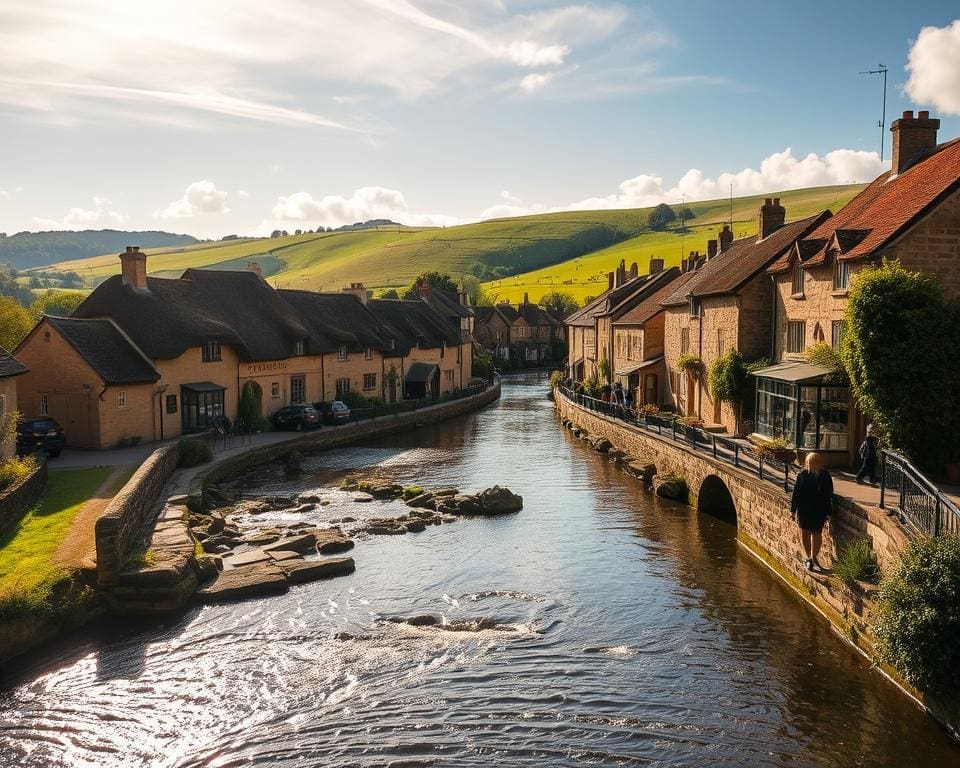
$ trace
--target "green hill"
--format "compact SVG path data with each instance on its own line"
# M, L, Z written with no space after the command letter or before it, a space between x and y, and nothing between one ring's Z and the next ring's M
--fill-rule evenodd
M148 271L153 275L172 276L189 267L225 269L243 268L248 261L257 261L272 284L288 288L335 290L351 282L362 282L369 288L382 289L409 285L417 274L431 269L457 276L475 275L486 281L483 286L501 299L518 300L526 290L532 300L551 290L563 290L581 298L599 293L606 274L622 258L639 262L644 271L651 255L662 257L669 264L679 263L681 248L704 250L706 241L730 215L729 199L688 204L695 215L685 231L650 232L647 226L648 209L561 212L497 220L446 228L415 228L392 225L362 230L200 244L175 248L149 249ZM837 210L863 187L858 185L780 192L790 220L828 208ZM120 271L116 252L104 256L55 264L52 268L80 273L87 288ZM756 212L764 196L734 199L734 225L738 236L756 232Z
M8 264L22 270L69 259L80 259L111 251L118 251L128 244L137 244L147 248L183 245L197 243L197 238L187 235L156 231L129 232L109 230L23 232L0 238L0 264Z

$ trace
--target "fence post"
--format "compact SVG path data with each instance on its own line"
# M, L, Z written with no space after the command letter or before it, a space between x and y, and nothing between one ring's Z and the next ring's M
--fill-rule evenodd
M716 459L718 458L717 445L716 436L712 435L713 458Z
M789 491L789 466L790 466L789 462L785 461L784 464L784 491Z
M939 536L941 532L941 519L942 507L940 498L937 495L936 499L934 533L935 536Z
M764 463L763 454L759 458L758 472L760 481L764 479L763 471Z
M879 507L884 510L885 506L886 474L886 454L882 449L880 452L881 465L880 469L881 473L881 479L880 496Z

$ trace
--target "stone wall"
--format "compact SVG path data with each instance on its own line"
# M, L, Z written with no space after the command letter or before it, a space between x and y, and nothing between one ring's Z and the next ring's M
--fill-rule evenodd
M778 574L805 599L847 631L855 619L862 625L869 625L869 603L825 577L810 575L803 566L797 526L791 521L789 495L783 489L746 471L712 458L708 452L694 450L691 446L580 408L558 394L555 400L559 415L591 435L602 436L634 460L655 465L657 475L676 473L685 477L690 490L692 506L700 508L710 503L718 488L717 478L731 495L735 507L738 540ZM838 497L834 514L825 528L821 560L826 567L836 558L837 548L855 539L866 539L871 542L882 568L890 567L909 538L896 521L879 510L860 507L848 499Z
M45 459L30 476L17 485L0 492L0 535L4 534L18 524L25 514L39 499L47 480L47 464Z
M142 538L147 525L155 515L161 492L176 468L178 459L178 449L176 444L165 446L154 451L113 499L105 512L97 521L95 528L98 582L101 586L115 584L119 572L135 551Z

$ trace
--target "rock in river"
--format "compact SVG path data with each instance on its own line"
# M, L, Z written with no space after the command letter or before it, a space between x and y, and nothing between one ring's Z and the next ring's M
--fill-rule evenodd
M201 588L195 593L198 601L204 603L215 603L266 595L282 594L288 590L289 582L280 567L269 562L248 565L223 571L210 583Z
M523 497L513 493L509 489L496 485L483 491L477 496L484 514L497 514L513 512L523 508Z

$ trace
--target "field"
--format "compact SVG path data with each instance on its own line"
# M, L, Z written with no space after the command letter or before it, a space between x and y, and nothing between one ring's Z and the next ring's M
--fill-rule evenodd
M526 291L534 301L553 289L568 292L580 299L601 292L606 283L605 275L623 258L629 264L636 260L644 273L651 255L663 258L668 265L679 263L682 251L705 250L706 242L730 216L729 199L688 204L695 215L684 231L646 232L649 209L562 212L489 221L447 228L415 228L392 226L374 229L210 243L175 248L147 249L149 274L173 278L187 268L239 269L249 261L257 261L272 284L286 288L336 290L352 282L362 282L370 289L406 287L422 271L435 270L456 276L480 276L488 293L502 300L518 301ZM856 185L791 191L779 194L791 220L828 208L836 210L863 187ZM120 269L116 254L56 264L52 268L79 273L89 289ZM738 237L756 232L756 213L763 196L733 199L734 228Z

